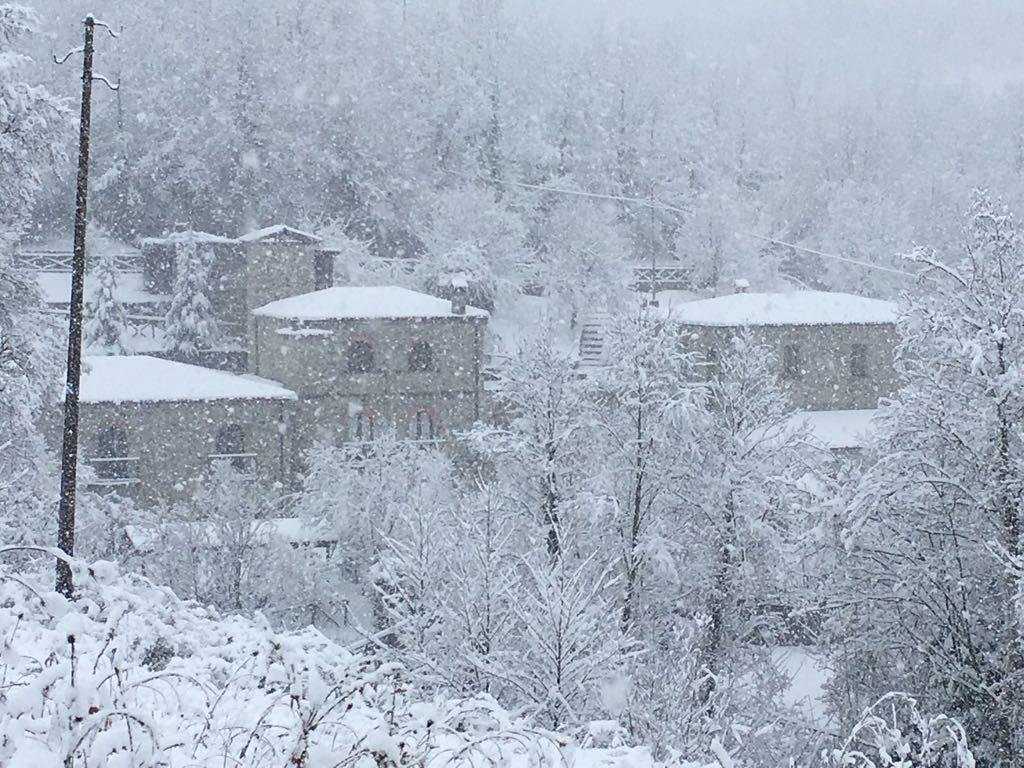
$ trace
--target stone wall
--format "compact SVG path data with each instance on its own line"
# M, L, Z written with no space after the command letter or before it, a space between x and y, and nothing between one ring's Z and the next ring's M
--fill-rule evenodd
M292 242L256 241L244 244L246 292L246 312L277 300L314 291L317 287L314 273L317 245Z
M372 416L375 434L391 431L401 438L427 437L431 424L434 437L440 440L484 417L481 380L485 319L468 317L380 320L342 320L297 324L291 321L265 317L254 317L250 362L253 372L279 382L298 393L300 401L296 417L296 448L300 451L319 441L337 442L357 440L358 414L363 413L364 433ZM374 366L369 372L349 373L347 356L352 343L370 343L374 352ZM426 342L432 349L433 365L430 371L410 371L409 354L414 344Z
M241 424L244 434L244 452L257 454L253 464L246 460L246 473L251 471L257 481L265 484L289 482L290 424L295 406L292 401L244 400L246 401L86 403L81 405L80 458L87 465L100 454L100 433L111 426L123 429L127 437L128 455L136 460L127 465L131 475L140 482L125 485L109 484L112 488L143 503L189 498L209 474L212 454L218 453L216 443L218 431L227 424Z
M793 407L802 410L840 410L877 408L879 398L890 396L900 387L892 360L897 339L894 326L887 324L844 324L839 325L789 326L754 326L748 331L755 340L769 347L774 353L779 380L789 394ZM682 325L681 330L683 344L706 359L713 349L720 359L729 348L730 340L739 330L735 328ZM784 351L787 346L797 349L798 373L791 377L784 369ZM863 375L855 375L851 361L855 345L863 345Z

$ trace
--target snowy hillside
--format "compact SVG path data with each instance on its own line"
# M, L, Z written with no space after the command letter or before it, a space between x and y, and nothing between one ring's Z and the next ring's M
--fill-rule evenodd
M0 630L4 687L0 697L0 764L8 768L57 768L70 759L91 766L331 766L475 766L653 767L649 752L643 749L579 747L571 739L533 727L484 696L469 700L423 699L412 694L401 667L341 648L313 629L277 634L261 622L217 614L180 601L167 591L134 577L119 575L110 563L76 564L81 593L73 604L44 587L50 574L15 575L8 564L0 565ZM10 560L14 553L0 550L0 556Z

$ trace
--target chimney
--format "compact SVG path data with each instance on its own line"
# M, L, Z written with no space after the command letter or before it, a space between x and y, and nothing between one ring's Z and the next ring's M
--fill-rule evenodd
M741 293L747 293L749 289L750 285L749 281L744 278L739 278L734 281L734 293L740 294Z
M453 315L466 315L468 287L468 281L464 273L457 273L451 279L451 311Z

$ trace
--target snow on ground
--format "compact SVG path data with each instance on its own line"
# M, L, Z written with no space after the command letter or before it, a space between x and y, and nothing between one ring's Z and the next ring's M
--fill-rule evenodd
M338 286L275 301L253 310L254 315L308 321L342 319L386 319L456 317L452 312L450 301L397 286ZM489 312L473 307L466 307L466 316L477 317L487 317Z
M814 441L831 450L848 449L860 449L869 441L876 428L874 418L877 414L876 408L862 410L804 411L795 413L791 418L791 424L798 428L802 426L806 428Z
M816 325L835 324L875 324L894 323L897 316L896 303L836 292L808 291L794 291L785 293L740 293L689 302L677 302L663 310L666 316L678 322L695 325L728 327L733 326Z
M789 679L790 683L783 695L783 703L799 711L810 721L821 728L830 724L830 717L826 710L824 698L826 685L830 676L820 656L812 649L796 646L778 646L772 649L772 659L777 669Z
M568 352L575 352L578 347L579 326L573 329L568 311L556 298L517 294L498 301L488 325L490 351L498 358L512 355L528 341L537 336L548 326L554 331L556 343Z
M52 565L45 559L35 573L15 572L0 558L0 618L6 695L0 698L0 764L8 768L59 768L64 765L230 765L247 768L293 765L417 765L426 768L485 768L655 768L649 752L641 748L587 748L562 735L546 732L508 712L486 695L468 699L418 698L400 666L351 652L313 629L275 633L262 621L222 615L176 599L171 592L138 578L120 576L113 564L73 562L78 596L72 604L52 591ZM681 768L696 764L674 761Z
M170 296L152 293L145 289L143 272L118 272L116 297L124 304L152 304L170 301ZM36 278L44 301L48 304L66 306L70 303L71 279L71 272L38 272ZM85 298L88 303L96 288L96 282L93 275L87 274L85 282Z
M143 355L111 355L107 356L88 356L84 358L81 392L81 402L206 401L244 399L297 399L296 394L275 382L250 375L240 375Z

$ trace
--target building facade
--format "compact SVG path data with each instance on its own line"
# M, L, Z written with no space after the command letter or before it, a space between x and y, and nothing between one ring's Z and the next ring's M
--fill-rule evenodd
M208 478L215 463L221 461L264 485L288 482L291 447L291 426L297 394L273 382L141 355L85 357L80 397L80 455L89 469L82 477L92 488L114 490L143 504L188 497ZM59 431L55 429L52 442L59 443Z
M279 381L299 394L295 431L306 448L314 442L365 442L386 431L408 441L443 441L482 418L482 375L487 312L391 285L372 287L336 287L271 303L254 311L250 349L251 368L255 374Z

